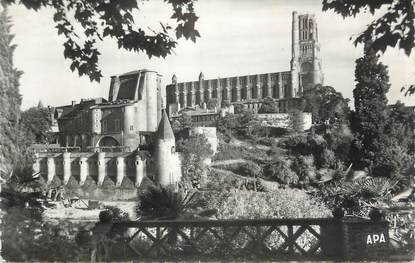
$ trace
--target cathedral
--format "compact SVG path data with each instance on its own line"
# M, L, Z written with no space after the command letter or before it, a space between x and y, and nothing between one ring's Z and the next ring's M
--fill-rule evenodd
M216 100L217 107L223 107L228 104L241 103L245 104L247 108L257 111L261 104L264 98L270 97L276 100L280 112L285 113L298 106L302 103L301 95L313 88L316 84L323 84L323 77L320 53L320 46L318 38L318 32L316 20L314 15L308 14L299 15L296 11L292 13L292 46L291 50L292 57L289 71L278 72L212 79L205 79L203 73L200 73L198 80L189 82L178 82L177 76L173 74L172 83L166 86L166 90L167 110L171 116L177 115L182 109L203 107L212 99Z

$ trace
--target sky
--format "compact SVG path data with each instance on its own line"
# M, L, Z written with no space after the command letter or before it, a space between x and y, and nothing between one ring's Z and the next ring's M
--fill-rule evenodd
M165 58L149 58L144 54L133 53L118 49L115 41L109 39L99 44L101 55L99 65L104 76L100 83L91 83L87 77L80 77L69 69L70 62L63 58L63 38L58 36L52 20L53 11L46 9L36 12L26 10L21 6L14 5L9 8L9 14L13 21L12 33L15 34L14 42L17 46L14 57L15 66L24 72L21 81L20 91L23 97L22 108L26 109L37 105L40 99L44 105L56 106L69 104L74 99L101 97L107 98L111 76L134 70L146 68L154 70L163 75L163 81L165 85L170 83L172 75L176 74L179 82L196 80L202 70L206 79L212 78L285 71L289 70L291 55L291 27L292 11L315 14L318 23L322 62L326 85L332 86L346 97L353 98L355 60L362 56L362 46L355 47L349 38L363 31L365 26L375 18L367 14L345 20L337 14L321 11L321 0L201 0L195 3L195 9L199 19L196 26L202 36L195 42L180 40L173 54ZM408 105L415 105L415 96L405 98L399 89L404 85L415 82L415 53L410 58L397 49L390 49L382 56L381 61L388 66L391 86L388 96L390 104L400 100ZM159 21L170 21L171 8L160 0L140 1L140 11L136 14L137 22L141 25L156 27Z

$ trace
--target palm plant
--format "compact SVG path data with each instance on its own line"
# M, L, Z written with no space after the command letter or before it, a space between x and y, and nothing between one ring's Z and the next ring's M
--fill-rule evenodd
M204 217L208 217L216 213L216 210L210 210L204 209L207 205L204 200L196 196L197 191L189 192L177 191L171 187L165 187L158 185L148 188L139 198L139 203L137 207L137 214L141 216L143 219L152 220L156 219L161 220L190 219Z
M348 182L343 180L332 185L326 189L326 194L329 199L334 200L334 205L346 208L348 214L364 217L368 217L370 210L374 208L382 208L386 206L385 203L389 201L391 197L391 193L396 186L399 180L395 179L390 179L382 177L366 177L352 182Z

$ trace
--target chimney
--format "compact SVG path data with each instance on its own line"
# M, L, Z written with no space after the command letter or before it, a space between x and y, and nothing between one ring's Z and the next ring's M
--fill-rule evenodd
M71 104L73 108L76 104L76 101L72 101Z

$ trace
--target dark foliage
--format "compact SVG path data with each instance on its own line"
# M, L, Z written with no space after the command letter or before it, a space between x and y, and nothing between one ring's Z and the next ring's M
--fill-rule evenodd
M20 115L21 96L19 92L19 80L22 73L14 67L13 60L13 54L16 47L12 42L14 36L10 33L11 23L5 8L0 14L0 106L0 176L8 176L13 168L22 167L28 160L28 147L31 142L31 138L24 133L21 128L19 123Z
M214 98L211 98L207 103L207 108L213 110L211 109L216 109L214 108L218 107L219 104L218 99Z
M354 42L356 44L374 40L371 45L374 50L384 52L389 47L394 47L397 45L409 56L415 44L414 12L415 1L411 0L402 0L398 1L388 0L378 0L376 1L370 0L348 1L336 0L323 0L323 11L330 10L340 14L344 17L354 17L360 13L363 13L368 11L373 15L382 8L386 8L386 12L379 12L381 13L380 17L370 23L364 31L358 35Z
M102 75L98 66L100 53L97 46L99 42L107 38L111 38L117 40L118 48L136 52L144 52L150 57L165 57L170 54L177 44L173 36L177 39L182 37L196 41L196 37L200 37L199 33L195 28L195 24L198 19L194 11L194 0L164 0L173 10L171 18L175 20L175 28L161 21L159 29L150 28L144 25L136 25L134 17L135 13L140 11L139 3L145 1L131 0L97 0L93 1L83 0L41 0L35 1L25 0L21 1L11 0L2 0L2 5L20 4L30 10L36 11L43 8L51 8L54 12L53 19L58 35L64 36L64 57L72 62L69 68L73 71L77 70L80 76L85 75L92 81L100 81Z
M415 0L401 0L397 1L391 0L355 0L351 1L337 0L323 0L323 11L331 10L342 15L344 17L354 17L360 13L369 11L374 16L376 11L380 16L371 22L364 31L358 34L354 41L355 44L371 42L371 48L376 52L380 51L383 52L389 47L394 47L398 46L409 57L415 45L415 26L414 22L415 14L414 8L415 4ZM411 84L402 88L401 92L405 91L405 95L411 95L415 93L415 85Z
M189 136L188 138L179 140L177 147L177 151L181 152L182 156L182 170L183 176L182 181L186 188L199 188L206 168L203 162L204 160L213 154L211 146L204 135L195 133Z
M357 167L370 167L375 160L375 155L379 152L378 143L384 133L388 118L386 94L390 87L387 67L378 61L378 57L368 43L365 48L365 53L363 57L356 60L356 67L355 72L356 82L356 86L353 92L354 96L355 112L352 117L352 129L355 134L356 139L353 145L351 156L354 163Z
M392 137L396 139L398 144L407 149L409 154L415 154L415 137L415 112L413 107L407 107L402 103L398 101L397 103L389 106L389 110L388 121L385 128L385 133Z
M269 97L265 98L259 110L258 109L258 113L277 113L279 112L278 105L274 99Z
M320 124L334 125L337 124L346 123L349 117L350 111L348 104L349 100L344 98L341 93L336 91L333 87L329 86L323 86L318 84L310 91L304 94L305 100L306 98L306 103L304 111L312 113L313 123Z
M172 124L172 129L176 132L174 133L179 132L183 130L188 129L194 126L194 124L190 115L185 113L182 113Z
M287 185L297 185L299 181L299 177L295 172L291 170L290 165L291 167L291 162L289 159L285 158L274 158L273 160L267 163L264 167L264 176L269 179Z
M196 197L196 192L189 192L185 193L181 191L176 191L171 187L154 186L149 188L139 196L139 203L137 207L137 214L141 215L142 219L155 219L164 220L185 219L198 218L201 214L205 216L209 216L215 213L215 211L209 210L200 211L206 207L206 202L202 199Z
M20 122L22 128L26 130L26 132L32 135L36 143L48 143L50 140L50 133L49 133L51 125L51 116L48 108L38 107L33 107L22 112Z
M304 121L302 113L303 112L297 109L293 109L290 113L290 128L292 131L297 133L305 131L304 130Z

